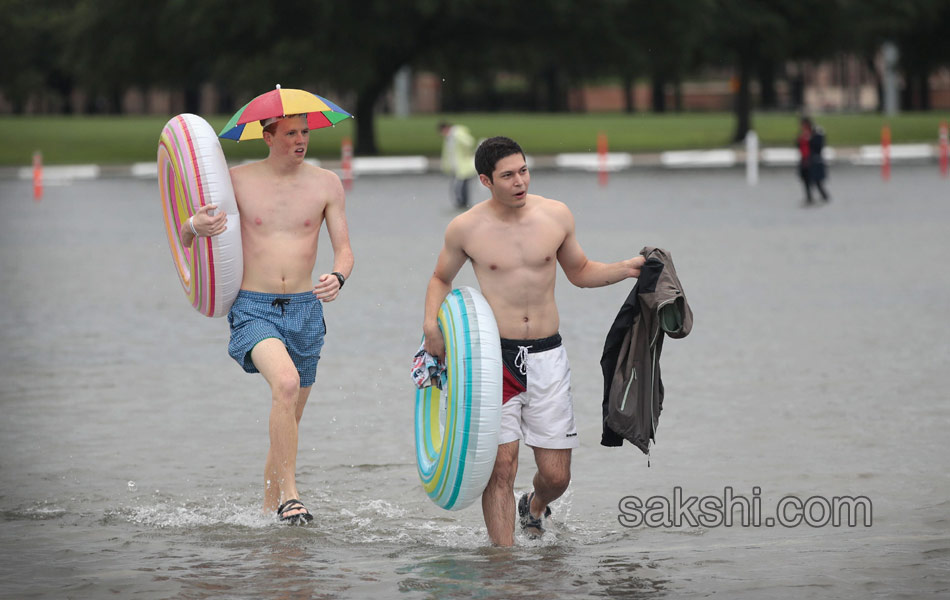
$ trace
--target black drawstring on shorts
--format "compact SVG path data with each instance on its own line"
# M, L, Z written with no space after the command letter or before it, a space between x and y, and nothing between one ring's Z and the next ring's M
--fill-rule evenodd
M284 314L285 306L289 305L291 299L287 298L277 298L272 301L272 306L280 306L282 315Z

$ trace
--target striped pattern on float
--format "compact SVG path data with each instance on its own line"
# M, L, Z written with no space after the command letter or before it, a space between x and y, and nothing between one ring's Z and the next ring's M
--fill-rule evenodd
M226 315L239 290L243 275L243 261L240 230L240 219L227 164L219 142L211 126L199 116L187 113L171 118L163 129L158 144L158 180L166 232L175 267L189 302L203 315L217 317ZM227 230L216 237L201 237L189 248L182 247L179 234L180 228L200 207L209 204L215 204L227 214Z
M434 386L416 390L415 425L417 468L425 492L437 505L448 510L459 510L469 505L481 495L492 472L497 451L501 415L502 371L500 340L496 323L490 307L479 291L467 286L451 291L441 305L437 319L445 341L447 374L447 383L443 392Z

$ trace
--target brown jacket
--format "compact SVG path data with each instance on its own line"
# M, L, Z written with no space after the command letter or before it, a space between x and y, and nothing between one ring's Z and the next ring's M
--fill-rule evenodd
M640 252L646 259L637 282L624 303L608 333L601 361L604 376L603 419L603 432L601 444L605 446L621 446L624 438L649 455L650 440L655 440L655 432L663 401L664 390L660 375L659 360L665 335L675 338L685 337L691 330L693 317L675 270L671 256L665 249L646 247Z

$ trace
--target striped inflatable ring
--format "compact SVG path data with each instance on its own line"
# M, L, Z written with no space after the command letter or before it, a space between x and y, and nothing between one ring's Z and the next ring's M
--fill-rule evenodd
M184 290L193 307L204 315L216 318L227 314L239 290L243 276L243 259L239 215L227 164L215 132L205 120L195 114L181 114L169 120L162 131L158 146L158 179L167 236L174 263ZM182 246L179 233L181 227L198 208L208 204L215 204L227 214L227 229L218 236L200 237L189 249Z
M481 495L493 470L498 445L502 400L502 365L499 333L491 308L480 292L467 286L450 291L440 308L437 319L445 341L447 373L447 382L442 392L435 386L417 389L415 408L415 435L418 472L426 493L437 505L448 510L458 510L466 507Z

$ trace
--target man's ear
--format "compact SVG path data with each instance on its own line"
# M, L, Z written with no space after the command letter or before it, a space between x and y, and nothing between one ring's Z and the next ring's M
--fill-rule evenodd
M491 189L493 184L492 180L487 175L483 174L479 174L479 179L482 185L487 188Z

